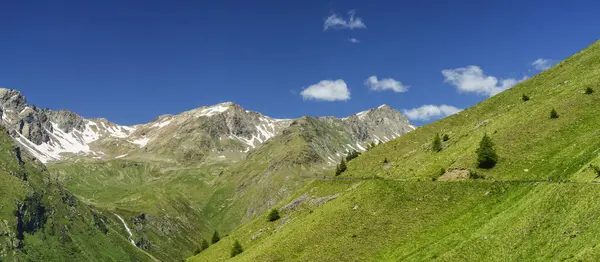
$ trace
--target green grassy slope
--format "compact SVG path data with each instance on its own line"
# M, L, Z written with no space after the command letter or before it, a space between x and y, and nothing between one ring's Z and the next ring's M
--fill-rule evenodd
M16 148L4 130L0 130L0 261L114 261L121 260L144 261L152 261L152 258L129 243L123 226L110 213L86 204L70 193L56 178L51 176L43 166Z
M484 133L488 133L496 145L500 160L496 167L488 171L482 170L477 171L499 180L514 179L578 179L589 180L591 175L579 171L590 163L596 162L600 148L600 133L597 129L597 125L600 121L599 107L600 97L600 43L595 43L579 53L561 62L552 68L533 77L512 88L458 114L420 128L402 137L366 153L365 157L350 164L346 176L368 176L377 175L388 178L405 179L428 179L438 173L441 168L474 168L476 159L475 150ZM447 148L436 154L428 149L435 133L449 134L450 140L444 144ZM559 119L549 119L550 112L554 107L559 114ZM394 164L384 171L382 162L386 158ZM586 87L593 87L597 91L590 95L583 94ZM532 99L526 102L521 100L522 93L527 95Z
M600 225L594 221L600 214L600 205L594 202L600 194L600 187L596 183L596 175L589 166L600 163L600 134L596 126L600 117L600 41L552 68L516 86L458 114L420 128L391 142L376 147L348 163L348 170L340 177L353 180L318 181L310 184L292 198L277 205L281 207L303 195L312 200L328 196L340 196L320 206L307 201L296 210L283 210L283 220L270 223L261 217L244 224L220 242L190 260L195 261L216 261L228 259L233 240L239 240L246 251L232 260L243 261L405 261L441 260L445 261L582 260L598 260L600 253L597 247ZM500 157L497 167L487 170L477 168L475 151L484 132L491 136ZM457 182L431 182L441 174L440 169L462 168L484 175L486 179ZM450 134L442 152L432 152L429 147L435 133ZM557 119L550 119L550 112L554 107L561 116ZM587 86L596 90L592 95L583 94ZM526 102L521 100L522 93L532 98ZM548 182L528 182L528 180L543 180ZM572 180L564 184L558 180Z
M270 223L263 217L246 224L190 261L220 261L228 259L233 240L238 240L246 250L232 261L427 261L433 259L451 261L494 261L579 259L596 261L600 256L599 241L600 226L595 220L600 213L600 205L592 204L600 195L598 185L569 183L473 182L407 182L380 180L361 181L321 181L313 183L303 192L315 199L340 194L340 196L320 206L308 201L295 210L282 212L283 219Z
M107 161L79 161L75 163L62 163L50 166L51 171L63 180L71 191L86 202L105 209L122 217L132 230L134 241L140 244L143 249L161 260L168 261L180 259L190 255L203 237L207 238L214 228L210 222L205 207L214 194L219 194L213 186L221 168L217 165L182 168L175 167L153 162L116 159Z

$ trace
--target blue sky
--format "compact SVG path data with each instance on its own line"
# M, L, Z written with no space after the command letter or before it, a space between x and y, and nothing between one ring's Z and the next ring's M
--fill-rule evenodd
M30 102L44 108L72 110L86 117L103 117L120 124L133 124L151 121L161 114L176 113L204 105L233 101L245 107L278 118L327 115L344 116L383 104L402 110L419 109L408 112L414 123L420 125L474 104L569 56L597 40L600 27L600 3L593 1L418 1L274 1L3 1L0 10L0 86L21 90Z

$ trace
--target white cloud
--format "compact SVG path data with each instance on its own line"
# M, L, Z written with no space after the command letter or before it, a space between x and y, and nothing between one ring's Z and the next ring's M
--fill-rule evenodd
M376 76L372 76L365 80L364 84L374 91L382 91L391 90L395 92L404 92L408 91L409 86L406 86L402 84L402 83L391 78L387 78L379 80Z
M360 17L355 17L355 12L356 11L352 10L348 12L348 16L349 16L347 20L341 17L334 13L325 19L324 24L324 32L331 28L332 29L353 29L366 28L366 26Z
M458 113L463 110L453 106L445 105L423 105L423 106L416 108L408 110L404 110L404 115L411 120L418 120L425 121L436 118L441 118Z
M552 61L548 59L538 58L531 64L536 70L543 71L549 69L552 65Z
M360 41L358 39L354 38L349 38L348 41L352 43L359 43Z
M327 101L350 100L350 92L346 84L342 79L332 81L330 80L323 80L316 84L310 86L305 89L301 92L302 97L306 100L318 100Z
M526 76L521 79L507 78L509 79L499 79L493 76L486 76L480 67L471 65L463 68L449 69L441 70L445 78L445 82L456 86L459 92L470 92L485 95L492 96L514 86L527 78Z

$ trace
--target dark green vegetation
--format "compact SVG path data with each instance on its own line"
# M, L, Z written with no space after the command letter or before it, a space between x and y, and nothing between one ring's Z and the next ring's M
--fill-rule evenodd
M234 257L242 253L243 251L243 249L240 243L236 240L233 245L231 252L231 257Z
M346 160L343 158L342 158L339 165L338 163L337 167L336 165L335 175L338 176L344 172L347 168L346 164Z
M280 219L280 217L279 213L277 209L272 209L269 213L267 217L267 220L270 222L272 222Z
M212 236L211 240L211 244L215 244L219 242L220 241L220 237L217 231L215 231Z
M448 134L444 134L442 138L443 142L446 142L450 139Z
M66 189L60 180L50 174L45 167L15 146L4 130L0 131L0 261L120 261L124 260L139 261L152 261L152 257L130 244L123 226L115 216L108 211L84 203Z
M553 108L550 113L550 118L553 119L558 118L559 116L556 110Z
M437 132L434 136L431 146L432 151L434 152L438 152L442 150L442 142L440 137L438 133Z
M498 160L498 156L494 148L493 143L488 135L485 133L476 152L477 154L478 167L483 168L491 168L495 166Z
M203 251L204 250L206 250L209 246L209 244L207 240L203 239L201 242L201 243L194 252L194 255L196 255Z
M244 252L236 256L233 261L555 261L600 261L600 224L596 221L600 214L598 171L594 166L600 165L600 134L596 125L600 122L600 100L595 93L586 95L581 92L588 86L597 86L600 82L600 41L551 68L510 89L457 114L420 128L388 143L379 145L346 164L348 169L337 178L314 181L277 206L282 218L276 222L254 219L243 224L215 245L189 260L194 261L220 261L229 259L231 246L237 239L244 247ZM483 144L492 144L497 160L493 168L480 168L477 151ZM437 152L430 151L432 138L439 133L451 135L452 139L444 143L444 150ZM561 113L560 118L548 119L548 111L552 108ZM521 99L525 93L535 98L524 104Z
M586 94L590 95L593 94L594 90L590 87L587 87L585 91L585 95Z
M530 100L529 96L528 96L524 94L522 96L522 101L526 102Z

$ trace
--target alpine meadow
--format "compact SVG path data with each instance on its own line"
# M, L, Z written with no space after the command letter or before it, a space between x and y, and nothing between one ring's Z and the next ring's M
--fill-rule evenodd
M308 2L169 2L152 0L145 2L103 2L7 3L0 11L0 32L7 37L0 50L0 195L0 261L250 261L600 261L600 44L595 31L583 26L600 23L594 12L600 5L537 3L532 1L403 3L392 1L369 3L356 1Z

